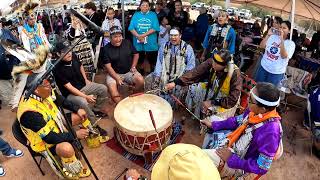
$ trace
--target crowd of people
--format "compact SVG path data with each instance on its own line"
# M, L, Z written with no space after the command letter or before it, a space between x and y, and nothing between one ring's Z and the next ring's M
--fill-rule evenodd
M255 22L249 29L250 43L254 43L264 49L254 77L257 83L249 93L247 108L243 113L236 114L241 97L244 72L235 65L236 57L240 50L238 40L246 41L241 36L248 33L246 25L238 21L230 20L226 11L220 10L215 17L209 16L204 8L199 8L200 14L195 23L191 20L188 12L184 10L180 0L158 0L153 10L148 0L142 0L137 11L123 19L119 16L118 11L110 7L106 8L104 13L91 2L87 3L84 7L87 18L103 30L104 34L99 33L91 26L69 12L65 5L61 14L49 16L45 13L37 15L33 10L37 4L28 4L19 23L13 25L4 19L0 21L0 36L2 44L0 48L0 79L1 87L10 87L1 89L1 99L4 104L9 104L13 111L17 112L17 119L33 151L40 153L46 158L58 176L73 179L90 176L90 170L85 167L76 155L76 150L72 145L74 138L66 129L66 121L70 121L73 127L81 125L81 129L76 129L76 138L85 139L92 133L99 134L101 144L109 140L108 132L97 124L98 119L108 116L106 103L109 99L116 105L126 96L118 89L126 85L135 93L151 90L165 90L167 94L156 94L166 99L175 110L177 105L169 94L173 94L185 102L188 108L201 119L202 126L208 129L201 149L193 145L176 144L166 148L153 168L151 179L164 179L171 177L178 179L186 179L195 175L201 179L240 178L252 173L259 177L268 172L273 161L279 158L283 152L281 118L277 111L280 101L279 84L284 77L289 61L297 50L303 50L305 46L316 57L319 53L320 41L318 31L309 43L304 34L291 41L289 37L291 26L290 21L284 21L279 17L275 17L261 23ZM45 72L47 65L64 56L54 68L50 76L45 78L28 98L26 94ZM10 43L21 44L25 52L37 56L33 61L27 58L15 57L14 53L8 51ZM23 155L22 151L10 147L5 141L1 139L0 148L4 155L19 157ZM105 73L105 85L94 82L97 70ZM142 177L136 170L129 170L126 179L138 179ZM315 140L315 147L320 151L320 135ZM61 107L68 110L66 117L62 116ZM0 177L5 174L4 168L0 167ZM315 129L320 129L320 123L316 123ZM267 32L263 31L266 23L268 27ZM120 25L125 20L126 27ZM124 40L124 30L127 38Z

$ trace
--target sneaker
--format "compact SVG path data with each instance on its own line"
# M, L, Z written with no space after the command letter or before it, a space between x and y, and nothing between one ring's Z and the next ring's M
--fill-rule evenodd
M3 177L6 173L3 167L0 165L0 177Z
M17 150L13 148L11 148L10 152L7 154L3 154L7 157L19 157L23 156L23 152L21 150Z
M101 136L107 136L108 135L107 131L103 129L99 126L98 125L94 128L98 129L99 132Z

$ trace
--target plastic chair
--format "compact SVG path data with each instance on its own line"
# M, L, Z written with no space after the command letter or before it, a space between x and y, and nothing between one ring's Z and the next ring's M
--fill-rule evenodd
M44 159L43 155L39 153L33 151L30 146L27 139L23 133L21 129L20 124L18 120L15 120L12 126L12 132L17 141L18 141L25 146L26 146L32 157L38 168L43 176L45 175L45 174L41 168L41 163L43 158ZM36 157L40 157L40 159L38 162L36 158Z

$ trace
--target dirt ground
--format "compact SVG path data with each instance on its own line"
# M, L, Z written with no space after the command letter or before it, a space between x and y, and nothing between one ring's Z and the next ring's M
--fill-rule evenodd
M310 154L311 143L310 132L305 129L302 125L303 115L303 109L292 108L282 115L283 119L282 121L284 133L283 138L284 148L284 152L283 156L272 164L271 169L262 179L279 180L287 179L294 180L309 180L320 179L320 161L315 156ZM10 111L8 107L3 106L0 112L0 127L4 132L2 138L9 142L13 147L18 148L24 151L25 155L20 158L7 158L0 155L0 161L6 171L6 176L0 179L17 180L45 180L58 179L51 169L46 161L43 161L41 166L46 176L41 175L27 149L14 138L11 132L11 126L15 118L15 114ZM89 149L84 141L83 143L85 152L90 162L99 178L105 180L112 180L126 168L134 168L149 178L151 173L118 154L103 144L99 148L93 149ZM181 109L175 113L175 119L179 121L182 115L188 117L183 126L185 133L182 139L182 143L188 143L200 146L202 145L203 136L199 136L199 124L195 121L191 120L184 110ZM113 120L113 105L109 110L109 119L103 119L99 122L100 126L105 128L112 137L114 124ZM96 81L101 83L105 80L97 75ZM297 101L292 103L296 104L301 100L293 97L288 100ZM245 179L254 179L250 176ZM94 179L92 175L88 179Z

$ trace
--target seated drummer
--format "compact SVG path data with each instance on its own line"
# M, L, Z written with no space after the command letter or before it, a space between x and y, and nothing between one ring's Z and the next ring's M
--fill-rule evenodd
M138 62L139 55L135 48L129 40L123 39L122 34L122 30L118 26L114 26L110 28L110 43L104 47L103 53L104 51L103 61L107 75L106 78L106 83L110 94L114 102L117 103L122 99L118 90L118 86L122 86L125 83L133 87L135 92L138 92L143 90L144 83L144 79L142 75L136 70L136 66Z
M179 28L175 27L169 31L170 41L166 42L167 43L162 44L158 52L158 55L155 70L151 75L152 77L153 75L151 84L153 84L153 90L159 87L162 88L169 82L173 81L181 76L187 71L192 70L195 66L195 57L193 49L191 46L181 39L181 33ZM146 82L147 84L147 79Z
M92 82L88 79L85 72L84 67L77 57L70 52L57 64L53 72L55 79L60 90L63 96L67 98L68 100L84 109L88 115L89 120L93 125L97 120L97 116L103 117L106 116L107 111L104 105L108 96L108 91L105 85ZM66 52L71 44L67 41L59 42L56 47L56 52L59 57ZM96 126L102 136L107 136L107 132L103 129L97 125Z
M40 153L51 163L52 167L56 167L57 174L59 174L65 178L70 179L81 177L86 177L90 175L90 171L88 169L84 169L81 162L76 158L74 149L71 144L74 140L72 133L67 131L63 124L63 119L61 118L61 114L58 107L62 107L73 112L66 115L70 118L66 120L71 120L73 126L80 124L88 120L87 119L85 110L74 104L73 104L60 95L52 93L51 83L46 79L35 89L33 94L26 100L22 97L17 109L17 118L21 125L23 132L27 138L33 151ZM33 83L38 79L37 74L34 73L29 75L26 82L27 85L25 89L27 90L31 88ZM88 129L80 129L76 131L77 138L82 139L86 138L89 134ZM56 163L58 159L53 156L57 155L61 161L62 167L58 168L57 166L61 166L60 163Z
M211 139L207 141L208 143L204 145L205 151L213 161L215 165L221 169L220 173L221 177L227 177L227 179L235 179L246 174L243 173L253 173L261 176L267 173L273 161L279 158L283 152L281 137L282 136L281 119L276 109L280 102L280 93L276 86L270 83L258 83L251 91L249 99L249 108L242 114L235 117L231 117L221 121L216 121L211 118L207 118L201 121L204 124L214 131ZM222 135L217 134L227 130L231 130L233 132Z
M212 58L210 58L192 70L184 74L180 77L176 79L172 82L167 84L166 87L167 90L172 90L177 85L183 86L188 85L199 82L203 82L207 78L209 81L204 90L206 91L207 97L204 97L203 100L198 100L199 103L202 102L202 107L205 114L209 114L209 111L214 111L213 113L222 111L225 109L229 109L234 107L237 103L240 96L241 91L242 87L242 80L240 71L237 67L230 63L231 59L231 56L228 50L223 49L215 53ZM201 107L200 104L196 104L195 107Z

